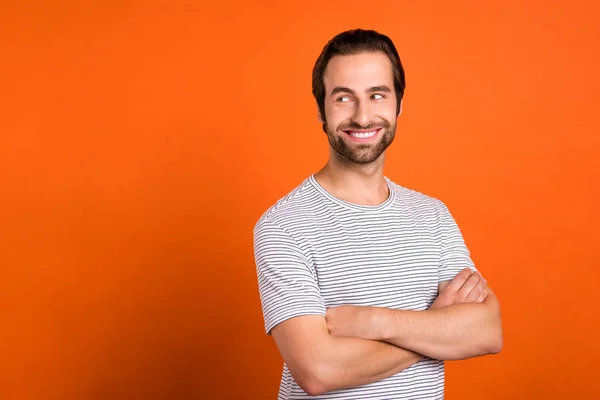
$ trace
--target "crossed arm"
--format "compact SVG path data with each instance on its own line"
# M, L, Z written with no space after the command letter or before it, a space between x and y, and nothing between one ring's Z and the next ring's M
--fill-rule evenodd
M421 359L422 355L384 342L364 339L356 337L337 337L329 333L325 318L317 315L311 315L292 318L276 326L272 331L276 344L294 379L305 392L313 396L328 392L371 383L393 375L411 366Z
M311 396L327 392L367 384L391 376L413 365L425 356L437 359L462 359L500 352L502 345L502 332L499 303L496 297L478 272L472 273L467 267L451 281L440 284L438 297L427 311L409 311L372 307L342 306L328 309L326 317L314 315L292 318L274 327L272 333L279 350L296 382Z

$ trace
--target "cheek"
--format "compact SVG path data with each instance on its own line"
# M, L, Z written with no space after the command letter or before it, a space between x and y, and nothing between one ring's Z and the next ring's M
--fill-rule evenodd
M333 128L337 128L342 122L346 121L351 118L352 114L352 108L350 105L346 106L336 106L326 105L325 108L326 120L328 125Z
M382 103L378 108L377 113L383 118L384 118L389 121L395 120L397 116L396 113L396 106L395 102L389 102L385 103Z

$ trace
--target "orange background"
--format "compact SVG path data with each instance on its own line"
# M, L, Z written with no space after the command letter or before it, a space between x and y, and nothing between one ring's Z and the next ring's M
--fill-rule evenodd
M320 129L311 92L311 68L326 41L336 33L353 27L376 28L396 42L406 70L408 87L396 139L387 156L386 174L398 183L444 200L456 217L476 263L501 298L506 348L497 356L447 363L447 399L533 399L592 398L600 394L597 379L599 325L598 207L600 66L598 8L593 1L333 2L248 2L196 1L49 2L2 1L0 15L0 399L276 399L282 362L271 339L264 334L252 249L252 227L263 211L327 161L327 141Z

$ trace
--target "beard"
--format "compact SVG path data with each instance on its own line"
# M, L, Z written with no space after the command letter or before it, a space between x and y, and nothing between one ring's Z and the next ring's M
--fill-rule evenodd
M344 123L340 124L336 129L331 129L326 122L324 126L330 145L335 152L345 159L356 164L369 164L377 160L391 144L395 136L396 127L396 123L392 124L385 120L371 123L365 126L362 126L354 122ZM382 130L376 134L380 136L379 142L366 144L351 143L343 136L348 135L345 131L354 129L358 130L365 129L363 130L380 129ZM336 135L336 131L341 133Z

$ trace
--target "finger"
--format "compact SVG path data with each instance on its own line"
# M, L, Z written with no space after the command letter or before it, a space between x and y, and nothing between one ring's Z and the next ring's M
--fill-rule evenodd
M486 290L483 290L479 296L475 301L475 303L481 303L487 298L487 294L488 294Z
M481 275L477 272L474 272L467 280L459 290L457 294L460 299L465 300L469 294L478 284L481 279Z
M468 302L472 302L476 300L479 296L486 288L486 281L482 278L481 278L478 283L468 295L466 296L465 301Z
M445 289L445 290L449 290L452 292L458 292L463 285L471 275L471 270L468 268L466 268L461 271L453 278Z

